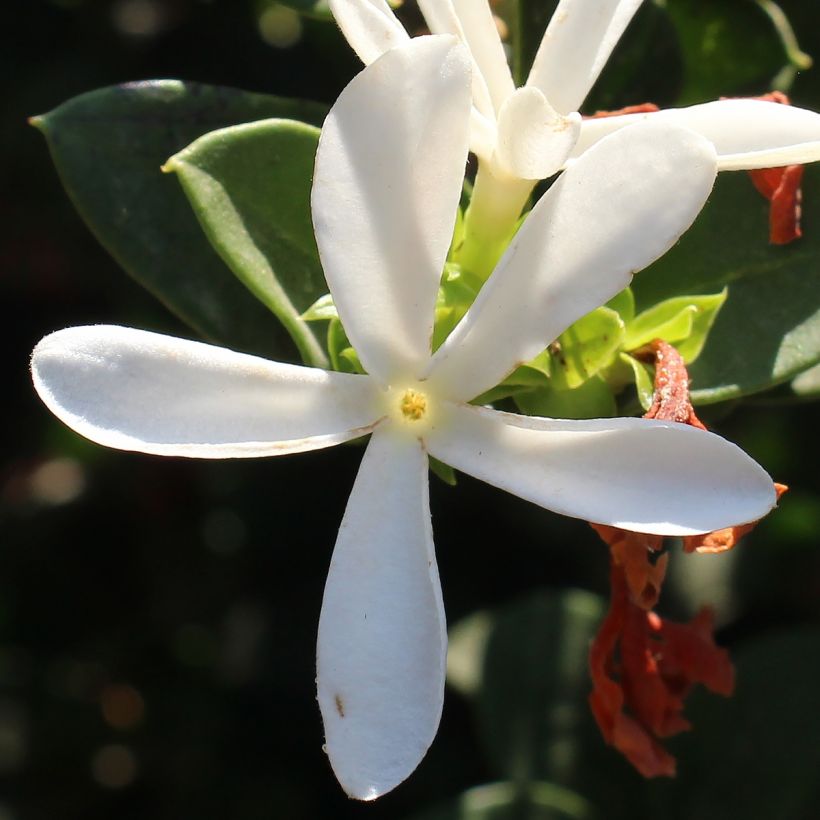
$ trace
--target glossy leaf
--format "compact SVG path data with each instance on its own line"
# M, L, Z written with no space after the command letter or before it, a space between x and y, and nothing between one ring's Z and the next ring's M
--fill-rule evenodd
M705 210L677 246L634 279L633 288L639 310L644 310L663 300L688 293L717 293L728 285L728 297L711 330L702 353L690 369L694 401L705 404L755 393L789 380L820 360L820 226L820 167L808 166L804 177L803 194L804 236L788 246L771 246L768 240L768 203L758 195L745 173L722 173Z
M297 359L292 343L266 310L229 271L211 247L176 180L161 173L160 168L169 157L206 132L229 125L273 117L287 117L320 124L325 108L313 103L179 81L150 81L100 89L74 98L32 122L45 134L55 163L67 192L92 231L125 270L203 337L237 349L282 358Z
M163 169L176 173L208 237L221 257L252 293L276 315L294 339L305 362L317 366L327 366L327 359L312 331L300 316L327 290L315 242L310 214L310 187L319 129L293 120L272 119L220 129L203 136L168 160Z
M478 693L477 705L481 735L496 774L516 780L546 779L565 784L575 779L582 733L578 729L591 723L586 701L590 686L587 677L587 650L604 610L603 600L586 592L572 590L561 593L541 591L497 611L486 614L484 624L477 622L484 635L473 641L474 653L473 670L480 669L480 677L473 672L473 684ZM455 653L460 651L459 644L470 638L470 632L457 623L451 632Z
M574 389L556 389L549 385L541 389L516 393L514 399L521 412L530 415L569 419L586 419L611 417L616 415L616 404L612 391L606 382L596 375Z
M810 397L820 394L820 365L816 365L800 374L792 380L791 387L794 394L801 397Z
M697 0L667 0L665 6L678 34L684 65L684 84L678 103L682 105L705 101L723 96L753 95L769 91L772 78L788 61L784 47L772 22L762 9L753 2L738 2L734 0L711 0L707 3Z
M674 297L664 301L643 312L627 324L623 345L625 350L634 350L658 338L675 345L687 364L693 362L702 349L718 311L727 298L726 288L720 294L705 296L692 296Z

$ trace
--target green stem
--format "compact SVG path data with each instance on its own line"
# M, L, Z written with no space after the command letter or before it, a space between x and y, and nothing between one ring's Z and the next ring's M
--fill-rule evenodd
M457 260L463 269L486 281L498 262L515 230L518 219L534 185L534 181L498 176L491 171L488 163L479 162L472 198L465 215L463 243L458 253Z
M811 67L813 62L812 57L804 52L800 47L793 29L787 17L778 4L770 0L756 0L757 4L770 18L780 38L790 63L797 70L805 70Z

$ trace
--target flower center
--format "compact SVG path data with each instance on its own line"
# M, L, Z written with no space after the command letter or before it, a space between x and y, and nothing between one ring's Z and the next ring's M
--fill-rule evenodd
M427 411L427 398L425 394L412 389L407 389L402 396L399 403L400 410L403 417L409 421L419 421L423 419Z

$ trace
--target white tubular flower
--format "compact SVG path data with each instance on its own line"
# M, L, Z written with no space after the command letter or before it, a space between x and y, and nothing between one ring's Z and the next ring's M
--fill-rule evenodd
M455 261L482 280L488 278L511 234L537 180L551 177L608 133L647 119L677 124L704 135L717 149L719 171L777 167L820 160L820 114L771 102L744 100L723 100L687 108L599 119L582 119L578 111L643 0L560 0L545 32L525 85L516 90L488 0L417 0L432 33L456 35L470 50L473 67L470 147L480 160L470 205L465 216L464 241ZM385 0L328 0L334 17L351 46L366 64L410 38Z
M574 163L532 211L472 309L434 356L430 347L436 293L453 231L469 137L470 58L454 37L417 38L386 53L347 86L325 121L317 156L312 202L318 246L336 307L368 375L350 375L275 363L199 343L118 327L79 327L56 332L39 343L31 359L35 387L48 407L74 430L99 443L127 450L203 458L266 456L324 447L372 432L338 535L326 585L318 635L318 694L331 766L347 794L367 801L392 789L414 770L434 738L442 708L445 673L446 631L428 504L427 453L457 468L559 513L637 531L671 535L700 533L761 518L776 502L770 477L745 453L719 436L680 424L628 418L576 422L524 417L468 404L586 313L623 289L637 271L665 252L692 222L710 192L716 172L715 151L703 137L666 123L636 125L601 140Z
M470 49L474 68L471 149L496 177L533 181L549 177L609 132L648 118L673 123L701 133L716 146L719 170L756 169L820 160L820 114L760 100L725 100L661 112L582 121L578 112L616 45L643 0L560 0L545 32L525 86L516 90L487 0L417 0L432 33L450 33L460 38ZM353 49L366 64L409 38L385 0L328 0L335 19Z

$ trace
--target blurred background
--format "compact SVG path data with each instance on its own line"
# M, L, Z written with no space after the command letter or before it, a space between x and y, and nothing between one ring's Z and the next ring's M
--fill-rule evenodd
M314 643L324 580L336 532L361 454L355 446L247 463L187 462L104 450L78 438L48 414L30 387L27 359L40 336L67 325L106 322L189 336L193 333L127 276L87 230L60 185L43 137L25 122L84 91L134 79L179 78L331 103L360 66L333 25L260 0L13 0L2 8L0 187L3 416L0 473L0 820L239 820L323 818L686 818L751 817L806 820L817 817L820 726L817 691L820 668L820 447L816 405L768 398L710 410L706 419L792 488L779 509L735 550L725 556L672 556L671 576L660 605L661 614L684 620L707 600L717 607L720 642L730 648L738 664L738 693L731 701L698 693L688 710L696 729L668 743L680 760L678 780L647 783L604 744L587 713L586 645L607 603L607 549L584 523L560 518L463 476L454 489L433 478L431 503L449 623L459 625L441 730L425 761L409 781L374 805L353 804L340 791L327 764L314 688ZM677 37L640 39L650 10L642 10L613 59L612 85L597 88L587 110L653 100L660 104L766 92L781 65L744 32L752 0L690 0L688 13L708 16L694 45ZM803 49L820 60L820 9L805 0L782 0ZM798 73L790 92L795 103L820 111L820 68ZM543 785L545 797L507 802L499 788L472 789L500 780ZM621 57L645 45L640 71L617 70ZM807 205L804 232L820 232L820 204ZM720 50L724 34L735 50Z

